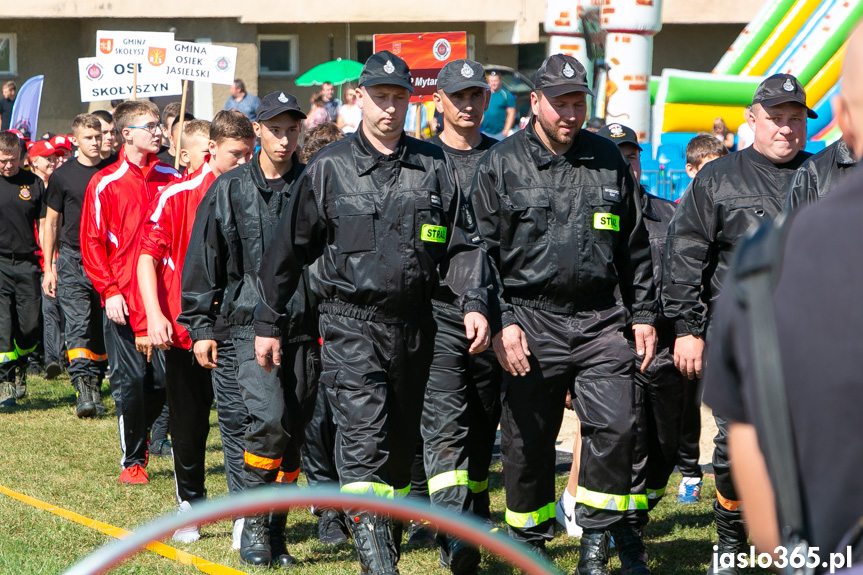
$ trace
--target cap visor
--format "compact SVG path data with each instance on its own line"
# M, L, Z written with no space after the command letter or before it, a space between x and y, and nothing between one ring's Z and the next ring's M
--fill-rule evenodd
M776 106L785 103L795 103L805 107L807 111L808 118L813 119L817 119L818 117L817 113L812 110L799 101L792 98L777 97L770 99L766 99L759 102L753 102L753 104L760 104L763 106Z
M438 84L438 88L449 94L453 94L462 90L473 88L480 88L489 89L488 84L482 81L476 80L464 80L466 81L453 82L445 87L443 87Z
M412 94L414 91L413 87L410 83L399 81L389 78L374 78L363 81L359 86L368 87L379 85L393 85L405 88L409 90Z
M283 113L288 113L299 119L306 119L307 117L305 113L299 110L292 108L282 108L268 111L257 115L257 121L267 120L271 119L276 116Z
M594 96L593 92L586 86L575 84L561 84L559 85L548 86L541 88L537 88L537 90L550 97L556 97L565 94L575 92L583 92L591 96Z

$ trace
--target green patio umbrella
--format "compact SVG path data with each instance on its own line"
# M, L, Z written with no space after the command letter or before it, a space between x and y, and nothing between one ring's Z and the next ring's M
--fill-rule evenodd
M329 82L335 85L340 86L346 82L358 79L363 67L361 63L351 60L338 58L338 59L321 64L314 67L297 78L295 82L297 86L319 86L326 82Z

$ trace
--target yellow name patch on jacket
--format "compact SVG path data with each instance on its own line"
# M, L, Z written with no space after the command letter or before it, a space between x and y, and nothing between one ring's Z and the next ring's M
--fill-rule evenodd
M595 229L615 231L620 231L620 217L610 213L595 213L594 218L593 225Z
M447 235L447 227L428 224L426 224L421 227L421 237L422 241L438 243L445 243Z

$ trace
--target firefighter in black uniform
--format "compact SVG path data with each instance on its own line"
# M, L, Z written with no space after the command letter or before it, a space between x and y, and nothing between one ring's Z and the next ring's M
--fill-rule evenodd
M856 164L855 160L844 139L840 139L835 142L810 158L798 169L792 181L785 204L784 211L789 212L795 210L804 205L816 202L828 194L838 181L845 177Z
M433 353L436 328L430 300L439 283L439 264L462 312L472 353L482 351L488 346L487 312L490 276L485 252L454 224L461 207L449 164L441 148L407 137L402 129L412 87L407 63L386 50L369 57L360 76L358 100L364 119L356 133L319 151L294 186L289 211L284 214L275 233L276 241L266 250L257 282L262 301L255 313L256 347L259 362L269 368L280 362L278 321L301 277L302 266L317 261L310 287L319 301L320 331L323 338L321 385L325 386L338 428L336 458L342 491L392 496L408 493L419 434L424 392ZM363 572L378 575L397 573L399 534L394 538L388 520L363 511L353 511L348 519Z
M503 280L502 331L493 336L494 349L504 369L501 441L506 493L506 520L512 536L541 550L553 534L555 519L555 440L562 420L566 391L570 389L581 424L583 446L576 506L577 522L584 530L577 573L584 575L607 574L608 547L607 530L612 531L625 569L632 573L648 573L641 536L636 527L623 520L626 509L647 509L646 493L631 493L634 443L633 386L633 354L623 331L631 318L641 370L648 368L656 346L654 323L657 311L648 239L633 173L617 147L607 139L580 129L586 114L586 96L589 92L584 67L573 57L553 54L540 67L531 101L534 118L525 129L493 147L480 162L470 195L480 233ZM618 288L623 304L616 302Z
M236 359L236 377L251 421L245 433L244 480L246 489L274 483L294 483L299 475L301 448L306 417L303 410L313 406L319 362L319 348L314 314L307 304L306 290L302 287L297 290L283 327L285 368L264 372L257 363L254 351L253 313L258 301L255 281L264 250L275 238L274 229L288 203L290 186L304 169L295 153L301 122L305 117L293 95L277 92L266 96L258 106L254 132L261 138L261 152L250 161L220 176L211 186L198 208L182 275L183 308L177 322L187 327L193 341L195 354L204 367L215 368L218 355L215 329L218 314L227 320ZM290 566L296 562L285 547L286 514L246 516L240 542L240 558L245 564ZM298 396L312 399L310 405L301 407Z
M665 313L675 321L674 362L682 373L691 379L701 378L705 336L709 337L709 316L711 305L719 294L734 246L750 228L757 225L765 218L772 219L780 213L796 170L811 155L805 152L807 116L817 117L806 105L805 91L795 77L785 74L776 74L763 81L756 90L746 121L756 134L753 146L710 162L697 175L681 201L669 227L663 272L662 302ZM727 421L716 415L718 430L713 460L718 500L714 504L714 516L719 537L719 553L745 552L746 535L735 489L730 477L727 447ZM714 571L712 561L709 573L736 574L735 568Z
M490 522L488 475L500 412L501 368L491 349L479 354L469 354L470 341L465 338L461 311L454 304L456 296L443 282L433 296L433 315L438 327L423 412L422 432L425 467L432 504L458 513L469 511ZM441 147L454 166L459 190L469 190L479 161L496 140L480 133L480 126L490 95L482 64L470 60L454 60L443 67L438 76L437 90L433 96L437 109L443 116L443 132L429 141ZM456 574L475 572L480 559L479 551L453 538L439 537L441 564L448 567ZM480 241L470 203L464 202L461 220L473 243ZM493 319L500 314L491 313Z
M41 272L37 255L36 227L41 215L44 187L41 178L21 168L22 147L17 135L8 132L0 132L0 408L14 406L17 399L22 398L26 387L26 356L35 349L41 336Z

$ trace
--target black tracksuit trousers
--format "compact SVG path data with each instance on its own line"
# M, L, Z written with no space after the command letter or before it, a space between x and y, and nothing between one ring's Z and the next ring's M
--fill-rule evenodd
M37 347L42 333L41 324L41 272L35 257L23 258L0 256L0 382L15 382L15 368L26 365L26 355L32 352Z
M70 363L68 369L71 378L94 376L101 377L104 372L107 358L103 329L102 310L99 296L84 270L80 251L61 246L56 263L57 277L57 293L65 319L65 336L67 347L67 356Z
M145 467L147 459L148 430L161 412L165 401L165 360L162 350L153 349L151 363L147 362L145 355L137 351L135 343L135 336L129 324L119 325L104 316L104 329L107 351L112 370L110 380L112 395L115 400L119 426L121 446L123 453L120 466L125 469L136 464Z
M525 541L549 540L553 537L555 518L555 441L562 421L566 391L571 390L575 410L581 422L582 446L576 505L577 523L586 529L607 530L623 518L626 510L648 508L645 493L632 493L635 409L633 387L633 353L624 334L628 317L624 308L614 305L608 309L585 311L567 315L513 305L516 320L525 333L530 351L530 371L524 376L512 376L504 371L502 401L501 442L506 494L506 520L513 538Z
M429 314L395 323L376 322L331 314L321 314L319 324L323 338L321 383L325 388L337 425L336 462L342 491L358 493L371 493L383 496L407 495L411 480L411 470L419 441L424 392L432 360L436 327L433 317Z
M205 462L207 437L209 433L209 416L213 400L213 389L209 370L199 365L192 352L183 348L172 347L164 352L166 375L166 397L170 415L169 424L172 441L173 458L178 504L185 501L189 503L206 498L205 477L206 466Z
M237 379L244 403L251 420L245 431L244 442L244 484L248 489L276 482L283 483L294 483L300 472L300 453L304 437L305 425L313 409L320 363L319 343L314 340L283 344L281 348L281 365L268 373L258 365L254 350L254 339L234 338L233 343L236 351ZM304 397L304 406L297 397Z
M472 511L479 516L489 518L488 474L501 410L500 394L502 370L491 348L480 354L473 355L468 352L470 343L466 338L462 312L451 306L437 302L432 311L438 327L434 345L434 355L426 388L421 428L424 451L424 462L432 504L456 512Z
M680 471L684 477L695 477L700 478L704 475L699 463L700 455L701 413L700 414L701 399L700 394L701 390L700 381L692 381L687 385L685 390L680 442L677 465Z
M677 458L683 409L684 396L688 381L673 364L673 350L665 345L657 348L657 355L644 374L639 371L641 358L636 359L634 372L636 407L636 450L633 471L633 493L647 493L648 509L653 509L663 496L669 479L674 469ZM639 510L637 523L644 524L647 520L646 510Z
M225 472L229 492L232 496L245 490L244 469L244 435L252 420L244 403L237 378L236 352L232 341L218 341L217 366L212 372L213 393L216 400L218 420L223 449Z

